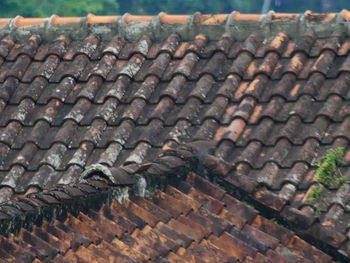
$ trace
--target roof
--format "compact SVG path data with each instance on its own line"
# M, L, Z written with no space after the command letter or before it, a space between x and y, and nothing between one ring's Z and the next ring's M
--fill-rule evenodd
M168 186L165 192L160 191L150 198L134 197L125 201L123 206L113 199L110 205L104 205L98 210L87 213L69 214L63 221L55 220L51 223L45 222L39 227L34 225L32 232L22 228L18 234L6 239L2 238L0 252L2 260L22 260L29 262L35 259L57 262L112 262L145 262L149 260L153 262L215 262L238 262L287 262L286 258L303 262L331 262L331 258L321 251L305 242L291 231L261 216L258 212L197 175L191 174L186 181L182 181L178 187Z
M340 146L345 148L345 162L340 169L344 177L349 178L349 96L348 88L350 80L348 22L349 12L345 10L340 13L328 14L284 14L252 15L246 14L181 16L162 14L152 17L125 15L121 17L101 17L90 15L85 18L62 18L54 16L49 19L18 18L0 21L0 113L0 201L12 200L0 206L0 214L3 218L2 233L18 232L23 226L31 232L34 224L46 220L50 222L62 213L61 221L79 211L90 216L89 209L102 211L100 206L92 207L90 196L101 197L108 209L111 198L134 200L140 196L152 199L176 181L174 188L189 194L182 188L192 172L203 178L224 189L240 203L246 201L253 204L265 220L275 218L307 244L311 245L336 260L346 260L350 257L349 236L349 180L333 185L320 184L315 178L315 164L331 149ZM30 200L40 198L38 218L19 205L20 200ZM182 160L180 182L171 177L161 175L178 173L179 163L173 161L172 154ZM71 202L71 189L81 189L78 202ZM311 198L315 186L324 189L318 198ZM68 197L56 197L57 191L67 193ZM282 242L281 252L292 248ZM52 201L55 205L44 209Z
M208 40L217 40L225 33L233 35L235 40L245 40L252 32L263 39L270 39L280 32L288 32L289 37L297 38L306 32L313 32L320 37L328 37L332 32L349 33L350 11L345 9L338 13L314 13L308 10L304 14L286 13L278 13L271 11L266 14L244 14L234 10L231 14L202 14L198 12L192 15L173 15L162 12L155 16L150 16L126 14L119 16L97 16L89 13L86 17L61 17L56 15L46 18L26 18L19 16L12 18L0 18L1 36L8 36L17 41L22 42L34 35L40 35L44 41L53 41L62 35L68 36L73 40L82 40L90 34L97 36L103 40L110 40L115 36L119 36L129 41L135 42L145 35L149 35L155 41L164 41L172 33L178 34L182 40L192 40L198 34L204 34Z

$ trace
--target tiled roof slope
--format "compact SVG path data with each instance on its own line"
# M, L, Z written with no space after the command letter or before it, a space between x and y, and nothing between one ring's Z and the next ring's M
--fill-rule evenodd
M168 186L165 191L158 191L148 198L144 198L135 196L127 199L121 204L114 200L108 205L103 205L99 210L90 210L85 213L69 213L64 220L45 221L41 226L34 226L32 230L21 229L17 235L12 235L8 238L0 237L0 262L154 262L309 262L331 262L331 257L306 242L289 230L278 224L267 219L261 215L253 208L248 206L197 175L192 173L176 187Z
M208 24L199 19L205 17L198 14L174 21L159 21L154 17L147 20L137 17L127 23L125 15L117 24L117 30L108 31L105 24L91 25L82 33L83 41L70 33L52 38L60 30L46 31L47 23L22 27L11 20L0 30L3 36L0 43L0 197L3 202L12 196L75 182L88 165L100 163L110 167L137 166L154 160L161 150L175 142L184 143L200 140L212 141L208 163L216 165L212 180L233 187L233 193L247 196L272 213L289 223L295 220L297 225L305 227L301 232L312 237L323 246L349 257L349 184L326 186L321 199L311 202L308 197L316 183L314 176L315 164L331 147L342 146L346 148L345 165L341 169L344 176L349 177L349 128L350 40L347 33L348 23L347 11L338 14L289 16L282 18L263 17L235 20L235 13ZM281 32L291 20L294 27L294 32ZM72 24L63 24L61 29L75 28ZM157 20L161 27L151 24ZM151 28L149 36L143 33ZM108 38L100 32L109 32Z

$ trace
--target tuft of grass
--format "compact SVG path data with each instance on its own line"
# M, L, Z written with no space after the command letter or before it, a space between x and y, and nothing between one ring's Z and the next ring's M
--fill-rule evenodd
M343 164L343 160L345 151L344 147L338 147L333 149L329 149L326 154L316 166L317 167L316 172L315 178L318 183L327 186L334 184L342 184L346 182L350 182L342 175L339 169L339 165ZM322 188L318 185L313 187L307 199L309 202L314 202L320 199L324 191L324 188ZM316 209L315 214L319 217L322 213L321 209Z
M311 191L307 199L309 201L313 202L319 199L322 194L324 191L324 189L319 186L315 186Z
M336 147L338 148L328 150L326 155L322 158L320 162L316 164L317 168L316 173L316 181L325 185L328 186L335 183L342 183L346 182L346 178L342 175L338 167L339 165L343 164L343 160L345 151L344 147Z
M316 209L315 211L315 215L318 216L320 216L322 214L322 210L320 209Z

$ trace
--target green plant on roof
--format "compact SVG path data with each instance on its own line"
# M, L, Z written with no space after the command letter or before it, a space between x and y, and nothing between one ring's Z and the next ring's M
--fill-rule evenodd
M315 211L315 215L318 216L319 216L325 211L320 210L322 209L317 208Z
M326 155L322 158L320 162L316 164L317 167L316 174L315 178L317 182L321 183L328 186L335 183L343 183L346 181L344 175L343 177L339 169L339 165L343 164L344 153L345 151L344 147L336 147L338 148L328 150Z
M278 224L278 220L276 218L272 218L271 221L272 223L277 224Z
M315 186L311 191L309 195L308 196L307 200L313 202L319 199L322 194L324 190L324 189L319 186Z
M343 160L345 151L344 147L339 147L328 150L326 155L322 158L320 162L316 164L317 170L316 168L316 173L315 178L317 182L327 186L338 183L342 183L347 182L346 178L344 177L339 169L339 165L343 164ZM313 187L307 199L309 201L314 202L319 200L325 189L318 185ZM316 214L321 214L320 209Z

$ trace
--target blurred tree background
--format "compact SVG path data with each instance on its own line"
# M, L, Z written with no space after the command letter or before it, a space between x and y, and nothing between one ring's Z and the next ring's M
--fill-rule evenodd
M204 13L229 13L235 10L247 13L260 13L269 10L273 10L277 12L303 12L306 10L311 10L315 12L330 12L339 11L345 8L350 9L350 0L81 0L79 1L73 0L0 0L0 17L13 17L17 15L21 15L25 17L45 17L54 14L62 16L84 16L88 13L92 13L100 15L114 15L126 13L141 14L149 14L153 15L157 14L161 11L174 14L191 14L197 11Z

